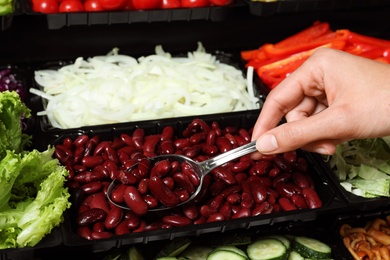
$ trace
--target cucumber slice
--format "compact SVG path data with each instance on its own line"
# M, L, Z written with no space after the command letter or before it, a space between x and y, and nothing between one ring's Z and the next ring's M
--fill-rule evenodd
M251 237L247 235L235 235L233 236L229 236L222 238L221 238L220 242L219 240L217 246L220 245L230 245L237 246L248 245L253 242L252 241Z
M268 235L270 236L266 236L266 238L272 238L276 239L280 241L285 245L286 249L290 249L291 245L291 241L286 236L282 235Z
M289 256L288 260L305 260L305 258L299 254L299 253L295 251L291 251L289 254Z
M214 249L213 252L220 251L230 251L243 256L246 258L247 258L247 256L245 252L241 249L240 249L235 246L228 245L224 246L220 246Z
M200 245L191 245L185 249L179 256L181 258L191 260L205 260L207 257L213 250L211 247Z
M283 243L279 240L274 238L264 238L258 240L251 244L247 247L247 253L249 257L249 259L254 260L283 260L287 259L287 250Z
M247 257L232 251L218 250L219 251L214 251L208 256L206 260L247 260Z
M177 260L177 258L176 257L172 257L166 256L168 257L162 257L155 259L158 260Z
M158 259L164 257L175 257L179 255L182 252L191 244L191 240L188 238L177 238L172 241L166 246L157 254L156 259Z
M292 249L297 252L302 256L305 258L318 259L330 259L332 258L332 254L330 246L316 239L311 238L302 236L299 236L294 238Z

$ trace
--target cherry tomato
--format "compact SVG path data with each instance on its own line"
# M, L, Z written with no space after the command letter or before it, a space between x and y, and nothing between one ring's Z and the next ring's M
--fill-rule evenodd
M181 0L181 6L184 8L202 7L208 6L209 5L209 1L207 0Z
M58 13L59 9L58 3L57 0L34 0L33 3L33 11L36 12L45 13L47 14Z
M162 2L162 0L132 0L135 10L142 10L153 9L157 9L161 8Z
M232 0L209 0L210 4L210 5L217 6L226 6L232 3L234 1Z
M180 0L162 0L162 3L161 8L164 9L176 8L180 8L181 6Z
M62 0L59 6L59 11L60 13L69 12L79 12L84 11L84 7L80 0Z
M104 11L102 10L104 10L102 6L100 5L98 0L86 0L84 3L84 10L88 12Z
M101 7L105 10L116 10L123 9L126 5L127 0L98 0L99 3Z

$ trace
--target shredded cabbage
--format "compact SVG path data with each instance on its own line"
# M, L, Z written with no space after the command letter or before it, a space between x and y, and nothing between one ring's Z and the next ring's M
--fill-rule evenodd
M116 123L194 115L220 113L255 109L259 108L259 99L255 95L251 84L253 72L250 80L245 78L241 70L237 69L233 66L219 62L215 56L206 52L202 44L198 42L198 47L196 51L188 53L187 57L173 57L160 46L156 46L154 54L136 59L132 57L118 54L118 49L114 48L111 52L104 56L97 56L86 59L79 57L72 64L64 66L56 70L41 70L35 71L35 81L42 89L31 88L30 92L47 100L47 104L44 111L37 112L39 116L46 116L53 127L66 129L84 126Z
M348 191L356 195L368 198L378 197L382 196L386 197L390 197L390 154L389 137L385 137L383 138L376 138L356 140L352 140L338 145L335 154L330 157L330 164L339 180L341 185Z

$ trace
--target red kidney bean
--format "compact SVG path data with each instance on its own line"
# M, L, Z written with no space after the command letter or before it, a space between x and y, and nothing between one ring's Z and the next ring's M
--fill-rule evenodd
M182 154L187 157L192 158L194 158L199 155L200 151L201 151L202 147L201 145L192 145L194 146L187 147L182 150Z
M85 184L81 186L81 188L86 194L90 194L98 192L102 190L103 186L102 182L98 181L94 181Z
M272 205L267 201L265 201L260 204L257 204L253 210L252 209L251 216L256 216L264 214L268 214L272 212Z
M106 146L110 144L110 142L108 141L103 141L99 143L98 143L95 148L93 154L95 156L101 155L103 152Z
M232 134L228 133L227 132L224 136L228 141L229 139L230 144L231 142L232 148L237 147L237 143L235 138Z
M73 180L78 182L81 183L86 183L94 181L101 181L105 179L105 177L102 173L96 172L95 172L88 171L81 173L75 176L74 176Z
M93 232L101 232L105 231L105 227L103 222L97 222L93 224L92 229Z
M226 201L231 204L233 204L240 203L241 199L241 196L237 193L232 193L234 194L229 194L231 195L227 196Z
M55 157L58 159L61 164L66 165L66 164L71 162L72 161L72 157L66 154L63 149L62 149L57 146L56 145L54 152Z
M173 190L175 186L175 182L173 178L170 176L163 178L162 180L167 187L171 190Z
M133 186L127 186L127 187L124 193L124 199L127 206L135 213L140 216L145 215L148 211L148 205L144 200L142 196L137 189Z
M124 184L130 185L134 185L139 182L139 178L132 173L134 172L130 172L130 173L122 169L118 169L115 173L115 178L122 182Z
M215 208L211 207L208 205L202 205L199 210L200 214L207 219L209 216L213 214L218 212L219 211Z
M308 167L307 162L303 157L299 157L294 165L294 169L297 171L304 173L307 173L308 171Z
M84 203L82 203L79 207L77 213L78 211L78 215L79 214L85 211L90 209L89 205L88 205Z
M88 169L87 168L85 165L74 164L73 167L74 172L77 174L84 172Z
M308 206L305 200L301 195L297 194L294 194L289 198L295 206L301 209L306 208L308 208Z
M154 197L167 207L171 207L175 206L179 203L179 199L175 193L171 190L165 184L160 178L156 177L152 177L149 181L149 187L150 191Z
M126 211L124 216L124 220L125 218L127 228L131 230L134 229L138 228L140 225L140 217L133 212L129 211Z
M198 225L206 223L207 219L205 217L201 216L199 218L193 221L194 226L195 225Z
M120 137L114 137L114 139L112 143L112 147L115 151L127 145L126 144L123 140L122 142L122 139Z
M246 142L250 142L251 140L251 136L247 130L242 128L241 127L238 131L238 134L245 139Z
M238 128L234 126L226 126L224 129L226 133L230 134L234 134L238 133Z
M109 178L113 180L114 178L115 180L117 169L118 171L118 165L114 162L109 160L105 160L102 165L104 169L108 172Z
M301 189L307 188L310 187L308 179L307 180L306 175L300 172L293 172L292 175L292 179L295 184Z
M147 203L149 208L151 209L155 208L159 205L159 201L153 196L149 194L145 194L143 198L146 203Z
M146 226L146 222L142 220L140 220L139 226L137 228L132 231L132 232L137 233L142 232L144 231Z
M280 198L279 198L278 202L283 211L289 211L298 209L288 198L282 197Z
M240 218L249 217L251 216L251 210L248 208L242 208L237 211L237 212L232 215L231 219L236 219Z
M283 157L291 164L294 164L296 162L297 158L297 153L294 149L294 151L291 151L283 153Z
M104 220L107 214L104 210L97 208L92 208L90 209L80 213L77 218L77 224L80 226L85 226L90 225L96 222Z
M187 201L189 199L190 195L186 190L180 188L176 188L172 191L175 193L181 203L182 202Z
M118 157L120 164L124 166L126 169L130 167L129 166L125 164L131 160L130 157L130 155L122 150L120 151L118 151ZM134 162L133 166L135 164Z
M290 198L294 193L295 195L295 190L290 186L287 183L283 182L278 182L274 187L276 191L280 194L280 196L287 198Z
M269 161L265 160L261 160L256 162L255 163L251 169L250 174L253 175L265 175L269 173L269 172L272 168L272 163Z
M249 193L243 192L241 195L241 199L240 206L243 208L252 209L255 204L254 200L251 193Z
M73 142L71 138L65 138L63 141L63 146L68 149L71 149L73 144Z
M97 166L102 164L104 161L103 157L101 156L85 156L87 157L83 157L81 162L82 162L83 165L89 168L93 168Z
M237 173L246 171L251 165L251 161L247 160L243 160L241 161L240 161L236 163L234 163L230 169L233 173Z
M226 186L222 181L218 180L217 180L211 184L210 187L210 195L214 197L221 193L226 187Z
M273 179L277 177L280 173L282 171L277 167L272 168L269 172L268 175L268 176Z
M145 136L144 140L143 149L144 153L155 154L158 143L159 145L160 139L160 135L156 134L155 135L151 135Z
M82 152L84 157L93 155L95 149L100 140L99 136L93 136L92 138L88 140L89 141L85 144L85 148L81 146L76 148L76 152L78 149L78 148L83 148L85 149L79 149L84 151Z
M174 136L174 128L171 126L166 126L162 129L160 139L161 137L161 141L170 140L172 140Z
M156 162L151 169L150 173L150 177L156 176L159 177L163 177L170 173L171 169L171 163L167 160L162 160Z
M189 139L187 138L180 138L175 140L174 141L174 146L179 150L183 150L185 148L190 146Z
M142 150L143 150L144 138L144 134L145 136L144 130L142 128L139 128L135 129L132 136L133 144L137 149Z
M91 200L89 204L90 208L98 208L104 210L107 214L109 211L109 204L108 200L106 196L103 192L99 192L91 195Z
M110 197L112 201L118 204L124 203L124 193L127 187L125 184L119 184L112 192Z
M249 185L254 202L259 204L265 201L267 197L267 190L265 186L259 181L249 181Z
M231 206L229 203L225 202L221 207L219 210L219 213L221 213L227 221L228 220L230 219L232 215L232 211Z
M185 216L190 219L193 220L197 219L199 215L198 209L194 203L189 202L189 203L183 205L182 211Z
M278 175L278 176L273 179L272 186L274 187L280 182L288 182L291 178L291 173L287 172L283 172Z
M209 205L211 208L215 208L215 209L219 210L219 209L225 201L225 199L222 195L218 195L216 196L212 199L211 200L209 203Z
M206 133L204 132L199 132L194 134L189 137L189 143L193 145L196 144L198 144L206 140Z
M181 165L181 169L182 173L183 173L188 176L191 181L195 187L199 186L200 184L200 178L193 169L191 165L185 162L184 162L179 165Z
M174 180L176 185L181 188L187 191L190 195L194 193L195 191L195 187L191 181L188 177L188 176L180 172L176 172L178 173L173 174L173 180Z
M180 227L192 224L192 220L184 216L174 215L167 215L162 218L162 222L171 226Z
M106 217L104 222L104 226L108 229L112 229L116 227L120 222L123 216L123 209L114 205L111 205L111 208Z
M216 136L216 132L213 128L212 130L209 130L211 131L207 134L205 142L208 145L214 145L216 141L217 135Z
M168 224L165 224L160 221L157 221L150 223L146 225L145 224L144 231L149 231L161 229L167 228L171 228L172 226Z
M290 172L292 169L291 165L287 159L286 159L281 155L277 155L274 157L274 161L277 166L283 171Z
M236 178L235 180L234 175L229 169L222 167L218 167L214 169L211 172L216 178L222 181L227 185L232 185L236 184Z
M117 152L112 146L113 145L106 145L104 149L104 153L107 155L108 159L118 164L119 162L119 160Z
M141 179L138 184L138 189L141 194L147 194L149 191L149 179L147 178L143 178L145 179Z
M160 147L161 151L161 154L173 154L175 151L174 145L172 140L163 140L165 141L161 141Z
M221 213L217 212L217 213L212 214L207 218L206 222L217 222L225 220L225 216Z
M233 136L235 137L237 146L241 146L247 144L247 140L246 142L245 140L242 136L238 135Z
M217 147L218 146L213 145L209 145L205 143L202 143L201 145L201 149L203 153L209 156L211 156L216 155L219 151Z
M89 139L88 135L81 135L75 139L73 143L74 145L79 146L84 146L87 142Z
M112 237L113 235L113 233L106 231L102 232L92 232L91 236L93 240L107 239Z
M130 228L128 226L128 221L127 219L123 219L120 223L116 225L114 231L115 235L124 235L130 233Z
M76 233L80 236L86 239L90 240L94 239L92 237L92 233L91 229L87 226L78 226L77 229Z
M222 154L223 153L229 151L234 148L233 147L233 146L227 138L221 136L216 139L216 145Z
M133 142L132 137L129 135L125 133L122 133L120 136L121 140L128 146L132 146L134 145Z
M242 188L242 186L240 185L234 185L229 187L228 187L224 190L221 192L221 195L225 198L231 194L236 193L237 193L241 192Z
M314 189L310 188L305 188L303 189L302 190L302 194L309 208L312 209L318 208L322 207L322 202L317 193Z

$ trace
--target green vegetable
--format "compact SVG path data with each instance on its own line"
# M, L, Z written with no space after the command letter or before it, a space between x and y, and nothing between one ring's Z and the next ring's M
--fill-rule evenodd
M390 196L390 147L389 145L390 137L385 137L383 138L377 138L357 140L352 140L338 145L335 154L330 157L330 166L335 169L335 173L343 187L347 190L357 195L369 198L383 196Z
M13 1L11 0L0 0L0 16L3 15L5 15L13 12Z
M166 246L157 254L156 259L159 259L165 257L175 257L179 255L181 253L191 244L191 240L188 238L183 237L181 238L177 238L172 241Z
M219 250L219 251L212 252L207 258L207 260L245 260L249 259L247 257L232 251Z
M209 253L214 250L212 248L208 246L198 245L190 245L178 256L181 258L191 260L202 260L206 259Z
M0 127L1 131L0 162L0 249L17 248L36 245L46 235L50 233L53 228L58 226L63 221L63 212L70 207L69 199L70 195L65 185L66 178L68 172L57 160L52 158L54 148L48 148L45 152L34 151L25 151L24 147L28 138L22 134L20 120L22 115L29 116L31 111L21 102L18 93L5 91L0 93Z
M249 257L249 259L254 260L282 260L287 259L288 253L286 248L283 243L279 240L274 238L262 238L249 245L247 248L247 253Z
M298 236L300 237L295 237L292 247L294 251L298 253L302 256L306 258L315 259L330 259L332 258L331 253L331 248L326 244L316 239L302 236Z

